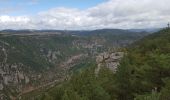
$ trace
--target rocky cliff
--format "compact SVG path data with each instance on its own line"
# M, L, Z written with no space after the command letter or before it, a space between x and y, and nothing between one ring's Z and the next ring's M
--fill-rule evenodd
M105 67L106 67L113 71L114 73L116 70L117 66L118 66L120 61L124 54L123 52L103 52L105 53L100 53L96 58L97 67L95 71L96 76L100 70L102 66Z

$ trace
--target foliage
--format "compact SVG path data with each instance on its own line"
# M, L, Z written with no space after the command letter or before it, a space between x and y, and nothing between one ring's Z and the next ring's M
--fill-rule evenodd
M160 100L160 93L155 92L157 91L152 91L152 93L150 94L142 95L138 96L133 100ZM162 98L162 100L163 100L163 99Z
M104 67L100 71L98 77L94 74L95 65L89 65L88 69L83 70L78 73L74 74L73 75L70 80L62 84L62 86L53 88L53 90L47 91L43 94L47 94L46 93L52 97L54 97L58 100L73 100L71 99L78 100L76 99L83 100L138 100L170 100L170 63L169 65L170 59L170 29L165 29L158 32L140 40L135 43L129 48L127 49L127 53L121 61L119 65L115 74L111 72L111 71ZM40 99L43 100L45 99Z
M110 81L108 77L105 77L105 79L103 79L105 75L112 75L114 74L109 71L111 70L105 69L101 72L100 73L99 77L96 77L95 73L94 75L94 71L95 65L90 65L92 66L87 69L85 69L76 74L72 76L71 80L65 83L63 83L61 87L56 87L49 91L45 92L40 100L46 100L46 96L45 94L51 95L51 97L56 98L53 100L111 100L111 97L108 91L109 91L107 86L106 88L106 83L109 83ZM103 81L104 80L106 81Z
M170 100L170 79L165 79L165 87L163 87L160 93L161 93L160 96L161 100Z

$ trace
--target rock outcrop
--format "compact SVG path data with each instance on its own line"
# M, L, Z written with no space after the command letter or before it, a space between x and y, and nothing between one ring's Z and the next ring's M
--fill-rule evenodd
M113 52L111 53L106 52L99 54L96 58L96 62L98 65L95 71L96 76L100 70L101 67L104 66L108 68L114 72L116 71L117 66L118 66L120 61L124 54L123 52Z

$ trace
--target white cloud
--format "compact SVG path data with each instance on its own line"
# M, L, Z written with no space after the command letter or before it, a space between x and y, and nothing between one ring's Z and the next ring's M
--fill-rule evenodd
M31 16L0 16L0 29L10 28L15 29L24 29L22 28L31 29L82 29L86 29L107 28L144 28L163 27L169 20L170 22L170 1L168 0L116 0L110 0L106 2L98 5L94 7L89 8L85 10L81 10L73 8L54 8L47 11L43 11L38 13L37 15Z
M0 28L3 29L25 29L30 28L34 28L36 27L32 27L34 26L30 24L30 23L32 19L30 19L30 18L26 16L21 16L13 17L2 15L4 16L0 16L0 26L1 24Z

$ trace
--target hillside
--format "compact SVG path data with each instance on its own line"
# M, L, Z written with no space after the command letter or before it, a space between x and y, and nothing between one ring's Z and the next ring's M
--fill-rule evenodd
M48 86L51 86L55 84L64 80L72 71L76 71L85 67L95 60L95 56L100 53L114 50L119 48L124 47L141 38L146 35L141 33L131 32L123 30L109 30L102 30L88 31L91 33L86 34L82 34L78 32L66 31L52 31L46 30L48 31L23 30L19 31L9 30L5 30L0 32L0 71L1 74L0 79L0 90L1 98L6 99L13 99L20 94L25 93L41 88Z
M164 29L160 31L146 37L132 44L126 51L124 56L120 62L120 65L117 67L116 72L113 72L106 67L107 66L102 66L97 76L95 74L95 70L98 66L95 64L88 65L88 69L83 70L78 73L74 74L70 80L65 82L62 84L52 88L43 92L37 96L33 97L33 99L40 100L170 100L170 63L169 65L170 59L170 29Z

